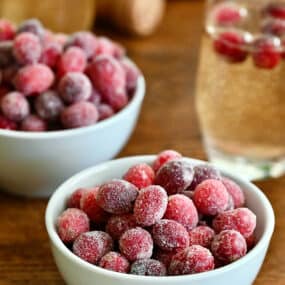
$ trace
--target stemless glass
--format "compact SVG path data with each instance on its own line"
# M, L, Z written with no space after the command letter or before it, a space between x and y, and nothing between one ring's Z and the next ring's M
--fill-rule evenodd
M202 38L200 58L196 90L196 106L206 150L210 160L223 169L236 171L251 180L279 176L285 172L285 58L285 1L246 0L240 1L223 1L209 0L207 4L205 28L206 31Z

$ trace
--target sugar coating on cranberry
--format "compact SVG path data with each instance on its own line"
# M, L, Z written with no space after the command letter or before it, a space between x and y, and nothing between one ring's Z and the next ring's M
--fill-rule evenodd
M98 112L96 108L93 103L82 101L73 104L65 108L61 113L61 121L62 125L66 128L77 128L92 125L96 123L98 119Z
M54 75L51 69L45 65L41 64L35 64L31 65L28 65L20 69L17 74L15 80L15 86L17 90L25 94L26 95L30 95L44 92L45 91L51 86L54 80Z
M125 49L120 45L114 42L108 38L106 37L98 37L97 39L97 43L95 51L95 57L101 55L106 55L111 56L116 58L120 58L124 56L125 54Z
M87 63L86 55L82 49L77 47L69 47L61 56L60 58L57 66L58 70L58 76L62 76L68 72L82 72L85 70Z
M232 180L228 178L223 177L222 180L222 182L226 188L233 200L234 208L238 208L243 206L245 202L245 197L243 191L239 185Z
M120 215L114 215L109 218L107 222L105 230L109 233L114 240L119 240L119 239L124 232L132 228L135 228L137 225L135 218L133 214L122 214Z
M178 251L183 249L189 246L189 238L188 233L184 226L177 222L172 220L163 219L158 222L153 226L152 230L152 234L155 245L157 245L160 249L168 251Z
M92 90L91 95L88 100L89 102L93 103L98 109L99 112L99 108L98 108L101 104L102 98L101 94L93 87ZM103 102L102 104L104 104Z
M206 248L210 248L211 246L212 241L215 235L215 233L213 229L208 226L197 226L196 228L192 229L189 233L189 245L198 245L202 246Z
M121 109L128 103L128 99L126 89L126 75L124 70L121 66L119 62L115 59L109 56L97 56L93 62L89 65L88 70L88 74L92 82L95 87L100 93L105 101L109 104L117 111Z
M90 81L87 76L79 72L69 72L63 77L62 77L59 83L59 87L58 87L61 98L68 104L72 104L77 102L84 101L88 100L91 95L92 91L92 86Z
M158 248L156 248L155 251L154 255L154 259L158 260L166 266L166 268L168 268L171 262L172 258L177 252L175 251L165 251Z
M33 34L31 33L26 32L18 35L16 37L13 44L13 52L16 59L20 64L30 64L38 62L41 56L42 50L41 44L39 38Z
M30 112L29 102L27 100L24 95L18 92L11 92L2 97L1 102L1 110L4 115L9 119L13 121L18 122L22 121L25 117L27 117Z
M181 194L177 194L169 196L168 201L167 208L164 217L166 219L174 220L180 223L181 224L189 231L195 227L197 226L199 218L198 217L198 213L196 208L191 199Z
M45 33L45 30L41 22L37 19L29 19L24 21L18 26L17 32L18 34L26 32L28 32L32 33L40 38L43 38Z
M213 43L215 51L220 55L230 62L234 63L243 61L246 59L247 55L246 45L247 45L244 35L234 31L226 31L221 33L216 37L216 38Z
M190 186L187 190L194 191L197 185L201 183L203 181L207 179L213 179L220 180L221 178L220 172L214 167L210 165L206 164L200 164L202 165L198 165L194 166L194 175L193 180Z
M136 228L130 229L124 232L119 241L119 245L121 253L125 256L126 256L129 261L134 261L138 259L150 258L152 256L153 250L153 241L151 236L149 232L143 229L143 228L138 227Z
M232 230L224 230L215 236L212 243L211 248L213 255L219 260L225 263L230 263L242 257L246 254L247 250L247 245L245 239L238 231Z
M169 161L172 160L181 158L182 156L181 154L174 150L165 150L161 152L160 152L157 156L152 166L155 172L157 172L161 167L163 165Z
M153 225L160 220L163 216L166 210L168 197L166 191L161 187L157 185L152 185L147 187L140 190L135 202L134 207L134 216L138 224L145 227Z
M105 269L117 272L126 273L128 273L130 269L130 265L128 260L121 254L117 252L112 251L110 252L109 252L101 258L100 263L99 261L99 266Z
M70 196L67 201L67 207L70 208L76 208L80 209L80 201L82 197L89 189L85 188L79 188L73 192Z
M235 230L239 232L246 238L247 238L252 235L256 227L256 216L252 211L247 208L238 208L233 210L218 214L213 221L212 225L214 230L218 233L224 230Z
M174 255L171 262L168 270L170 275L179 275L192 274L204 272L208 271L213 270L215 265L213 256L209 250L199 245L193 245L188 247Z
M93 187L95 188L90 188L86 191L83 194L80 200L80 208L87 214L91 221L95 222L97 224L101 224L105 223L108 219L109 215L99 206L97 202L97 198L99 187Z
M138 79L140 75L141 74L139 69L132 63L126 60L122 60L121 62L120 60L121 65L125 71L126 77L126 86L127 90L129 93L132 92L136 89Z
M122 214L131 212L133 208L134 201L136 200L138 193L138 189L132 184L123 180L115 179L111 181L103 184L99 188L97 199L97 204L101 207L107 212L114 214Z
M28 115L21 123L21 130L23 131L38 132L42 132L47 130L47 123L42 119L36 115Z
M192 183L194 174L193 167L188 161L179 159L169 161L162 166L157 173L155 178L154 183L160 185L167 191L168 195L179 193L186 190Z
M260 68L271 69L277 66L281 59L280 48L280 44L278 39L271 37L265 36L255 39L252 45L252 55L253 61L256 66Z
M225 26L236 25L242 21L247 15L247 10L236 3L232 2L222 2L217 5L213 8L212 15L211 15L214 21L217 25Z
M101 105L100 103L97 107L99 115L99 121L104 120L113 116L115 113L113 109L110 105L103 103Z
M82 211L78 209L74 208L70 208L66 210L58 217L57 222L57 229L60 239L65 243L69 243L74 242L77 237L81 234L86 232L89 231L89 220L86 214Z
M45 120L50 121L54 121L58 119L60 115L64 108L64 105L62 101L59 97L56 91L49 90L42 93L38 96L37 97L35 101L35 109L38 116Z
M85 53L87 57L87 58L91 58L94 54L97 46L97 40L95 36L91 33L86 31L81 31L73 34L69 39L66 44L67 47L74 46L81 48Z
M136 260L131 266L130 274L131 272L131 274L147 276L166 276L167 271L165 265L159 261L154 259L138 259L140 260Z
M148 186L152 184L153 184L154 179L155 175L153 170L149 165L145 163L141 163L133 166L129 168L127 172L124 174L123 179L133 184L140 189Z
M73 251L77 256L86 261L93 264L97 264L102 257L107 253L113 249L113 242L111 237L107 233L100 231L90 231L92 232L87 232L82 234L74 241L73 246Z
M13 39L15 35L16 29L14 24L8 20L3 18L1 19L0 20L0 41L13 40Z
M59 60L62 53L62 45L55 41L50 41L43 44L42 53L39 61L44 64L52 68L55 68Z
M0 129L15 130L17 130L18 127L16 122L12 121L0 114Z
M195 205L197 209L201 214L214 216L226 210L228 205L229 197L227 190L221 181L212 179L205 180L197 186L194 192L193 200Z

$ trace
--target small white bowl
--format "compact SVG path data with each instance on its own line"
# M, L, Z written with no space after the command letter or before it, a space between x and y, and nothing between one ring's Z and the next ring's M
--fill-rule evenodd
M267 251L274 228L275 219L272 207L265 195L254 185L236 176L223 172L224 175L229 177L238 183L244 190L247 205L257 216L257 223L256 234L258 242L255 246L246 256L231 264L208 272L190 275L161 277L141 276L124 274L106 270L86 262L75 255L63 244L58 235L56 229L56 219L65 208L67 199L76 188L93 186L101 183L113 178L120 178L126 171L131 166L137 163L151 163L155 158L155 156L136 156L110 161L85 170L74 176L61 185L55 192L51 198L47 206L45 219L47 231L51 242L51 246L55 261L62 276L68 285L80 285L78 284L90 285L167 285L251 285L256 277L262 264ZM202 163L202 161L189 159L194 164Z
M36 196L40 197L49 196L59 184L72 175L83 169L110 159L117 155L128 140L135 126L138 117L145 93L145 81L142 75L140 76L135 94L127 106L117 114L110 118L91 126L68 130L35 133L18 131L13 131L0 129L0 188L7 192L28 196Z

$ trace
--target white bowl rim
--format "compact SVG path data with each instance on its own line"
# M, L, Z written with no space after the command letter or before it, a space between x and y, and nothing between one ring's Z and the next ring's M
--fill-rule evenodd
M111 160L88 168L76 174L67 180L58 187L51 197L46 208L45 218L46 228L50 239L55 247L69 259L70 259L79 266L83 267L95 273L104 275L113 278L120 278L120 279L136 281L138 280L143 281L163 282L170 279L174 282L183 280L184 279L190 279L187 281L196 281L205 278L214 278L215 275L221 274L234 269L254 258L269 243L274 230L275 222L275 218L273 209L268 199L260 189L249 181L225 171L221 171L222 174L236 181L245 185L253 191L259 198L262 201L267 219L267 223L263 234L256 245L245 256L234 262L225 266L209 271L200 273L175 276L143 276L116 272L104 269L83 260L70 251L60 239L56 231L56 229L52 220L53 205L57 203L57 198L64 190L68 184L72 184L73 182L86 176L88 176L96 170L100 170L100 168L105 168L112 164L122 162L128 160L133 160L135 164L137 162L150 162L155 159L156 155L140 155L136 156L132 156ZM184 158L196 164L209 163L209 162L186 157Z
M48 139L64 137L75 136L77 135L80 136L93 131L107 127L112 124L119 120L126 113L136 105L141 103L144 97L146 85L144 76L140 75L137 82L137 86L133 96L127 105L121 110L113 116L97 123L89 126L71 129L67 129L55 131L39 132L20 131L12 130L0 129L0 136L16 138L33 140L34 139Z

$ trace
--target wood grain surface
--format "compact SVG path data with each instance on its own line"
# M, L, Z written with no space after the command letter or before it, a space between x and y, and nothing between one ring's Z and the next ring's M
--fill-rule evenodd
M137 127L129 142L119 156L156 153L165 148L173 148L188 156L205 159L204 153L194 107L195 79L203 19L203 1L191 1L170 1L164 21L157 33L153 36L145 39L137 38L133 39L115 38L123 43L128 49L130 55L143 71L147 81L147 93ZM59 274L53 260L49 247L48 237L44 225L44 211L48 200L20 198L1 193L0 198L0 285L63 285L64 283ZM260 273L254 285L267 285L274 281L274 285L285 285L285 199L284 195L285 187L285 177L274 180L269 180L257 183L263 190L271 201L276 213L276 230L267 257ZM108 35L113 36L112 31L107 31Z

